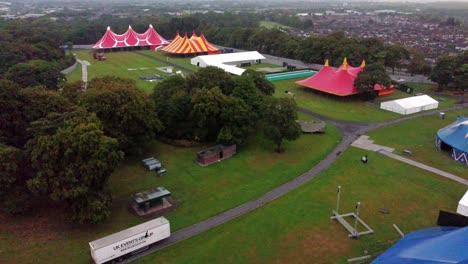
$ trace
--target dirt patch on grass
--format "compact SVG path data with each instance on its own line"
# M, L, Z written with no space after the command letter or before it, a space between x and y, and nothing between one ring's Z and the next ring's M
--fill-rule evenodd
M338 259L337 256L341 256L346 255L346 252L350 252L354 241L348 238L346 231L340 227L337 223L330 223L330 227L325 230L316 228L295 230L282 237L280 240L279 248L277 256L271 261L266 262L269 263L336 263Z

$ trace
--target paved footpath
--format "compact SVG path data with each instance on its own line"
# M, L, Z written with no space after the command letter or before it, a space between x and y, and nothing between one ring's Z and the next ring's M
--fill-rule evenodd
M82 66L82 81L86 84L88 80L88 76L87 67L91 65L88 61L84 60L77 59L77 60Z
M307 183L329 167L338 157L343 152L350 147L353 142L361 135L378 128L426 116L439 114L440 110L427 112L422 113L394 120L391 120L379 123L363 123L335 120L305 109L299 109L300 112L319 118L338 127L342 134L342 141L326 157L310 170L304 174L286 183L255 199L217 215L172 233L169 238L156 244L149 249L124 261L126 263L146 255L151 254L164 248L220 225L238 217L246 214L262 206ZM462 109L468 107L468 103L442 110L445 112Z
M466 180L462 178L457 176L438 169L415 161L395 154L384 150L378 150L377 153L379 153L391 158L397 160L430 172L437 174L441 176L458 182L467 186L468 186L468 180Z

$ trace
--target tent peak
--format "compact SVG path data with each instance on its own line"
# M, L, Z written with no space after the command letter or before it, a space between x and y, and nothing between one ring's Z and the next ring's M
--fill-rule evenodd
M129 25L129 29L132 29L131 25Z
M363 60L361 66L363 69L366 65L366 64L365 60Z
M328 67L329 65L329 60L327 59L326 58L325 65L323 66Z
M153 28L152 24L149 24L149 27L152 28Z
M347 58L345 57L343 61L342 68L343 70L347 70L348 63L347 62Z
M110 26L107 26L107 30L106 28L107 31L111 30Z
M195 31L196 30L192 30L192 37L197 37L197 35Z

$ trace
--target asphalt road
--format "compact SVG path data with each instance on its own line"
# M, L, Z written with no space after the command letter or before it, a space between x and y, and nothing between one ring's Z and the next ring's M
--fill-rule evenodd
M319 118L339 128L342 135L342 141L321 161L315 166L307 172L255 199L217 215L172 233L171 237L154 245L149 249L126 260L124 264L146 255L151 254L164 248L208 230L238 217L246 214L280 197L310 181L326 169L335 162L340 154L350 147L351 143L361 135L367 133L372 130L406 121L426 116L439 114L440 110L426 112L398 119L377 123L362 123L336 120L313 112L305 109L299 109L299 111L305 114ZM444 112L462 109L468 107L468 103L460 105L443 110Z

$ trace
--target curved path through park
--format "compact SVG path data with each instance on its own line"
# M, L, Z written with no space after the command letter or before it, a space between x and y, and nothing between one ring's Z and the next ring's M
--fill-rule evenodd
M362 123L336 120L313 112L312 111L300 108L299 112L316 117L337 127L342 132L342 140L326 157L315 166L307 172L272 190L255 199L200 222L187 227L172 233L168 239L156 244L149 249L126 260L126 263L141 257L155 252L200 233L225 223L235 218L246 214L280 197L310 181L326 169L335 162L340 154L350 147L353 141L363 134L375 129L422 117L438 114L441 110L426 112L410 116L378 123ZM468 102L451 108L443 109L443 111L450 111L462 109L468 107Z

